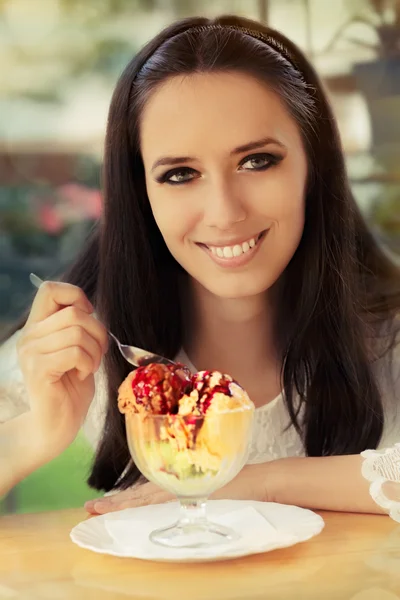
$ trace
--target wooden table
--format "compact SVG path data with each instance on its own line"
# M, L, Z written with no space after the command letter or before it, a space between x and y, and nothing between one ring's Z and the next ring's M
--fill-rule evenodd
M269 598L276 600L400 600L400 525L384 516L320 513L327 524L322 533L308 542L290 548L225 562L201 564L176 564L156 563L96 554L78 547L70 541L69 534L72 527L88 516L82 509L54 512L0 517L0 598L55 600L74 599L95 600L132 599L215 600L263 600Z

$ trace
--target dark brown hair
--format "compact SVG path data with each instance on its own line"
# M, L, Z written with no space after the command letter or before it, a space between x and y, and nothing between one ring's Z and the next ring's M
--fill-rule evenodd
M122 340L173 358L181 348L183 336L178 279L182 270L169 253L152 215L146 192L144 173L139 144L139 131L141 110L152 91L169 77L197 72L240 71L263 81L279 95L301 130L309 165L305 228L300 244L285 274L278 318L282 349L282 375L285 401L294 427L301 433L307 455L314 456L356 453L378 445L383 429L383 406L372 370L370 338L375 340L381 323L393 322L400 305L399 272L379 247L368 230L351 193L336 123L318 76L298 48L280 33L253 21L226 15L217 19L191 18L174 23L150 41L128 65L118 82L111 103L105 147L104 174L105 214L80 257L64 278L82 287L94 303L103 322ZM126 440L123 416L117 411L117 388L130 370L112 345L105 359L109 400L104 431L89 481L95 488L109 490L117 484L121 489L133 484L140 474L134 464L121 476L130 459ZM296 391L304 407L304 420L300 422L295 397ZM263 36L247 34L234 28L243 27ZM270 36L275 43L269 43L265 36Z

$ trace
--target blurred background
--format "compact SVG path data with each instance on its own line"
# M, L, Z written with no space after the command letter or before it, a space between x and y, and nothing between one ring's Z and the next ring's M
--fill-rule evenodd
M236 0L131 0L0 0L0 333L18 317L34 295L27 275L32 271L45 278L57 275L71 262L101 210L100 170L107 112L113 88L120 73L135 52L150 38L175 18L192 15L215 16L222 13L237 14L260 20L283 32L303 49L323 78L339 124L351 182L357 201L377 237L388 252L400 259L400 0ZM63 455L22 482L3 500L0 510L26 512L77 506L96 495L85 484L93 453L83 437L79 437Z

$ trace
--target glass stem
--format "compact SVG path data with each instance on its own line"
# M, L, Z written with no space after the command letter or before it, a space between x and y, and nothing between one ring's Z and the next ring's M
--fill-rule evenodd
M200 525L204 524L207 520L206 513L206 504L207 498L189 499L184 499L180 498L180 512L179 525L183 526L188 525Z

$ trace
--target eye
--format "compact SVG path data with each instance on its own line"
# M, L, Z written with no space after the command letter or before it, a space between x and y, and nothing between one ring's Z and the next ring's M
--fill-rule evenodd
M278 163L282 158L275 155L270 154L266 153L260 153L245 157L241 162L239 167L243 170L248 170L263 171Z
M198 176L197 172L193 169L188 167L182 167L174 169L168 171L157 178L157 182L162 183L167 183L171 185L178 185L190 182Z

